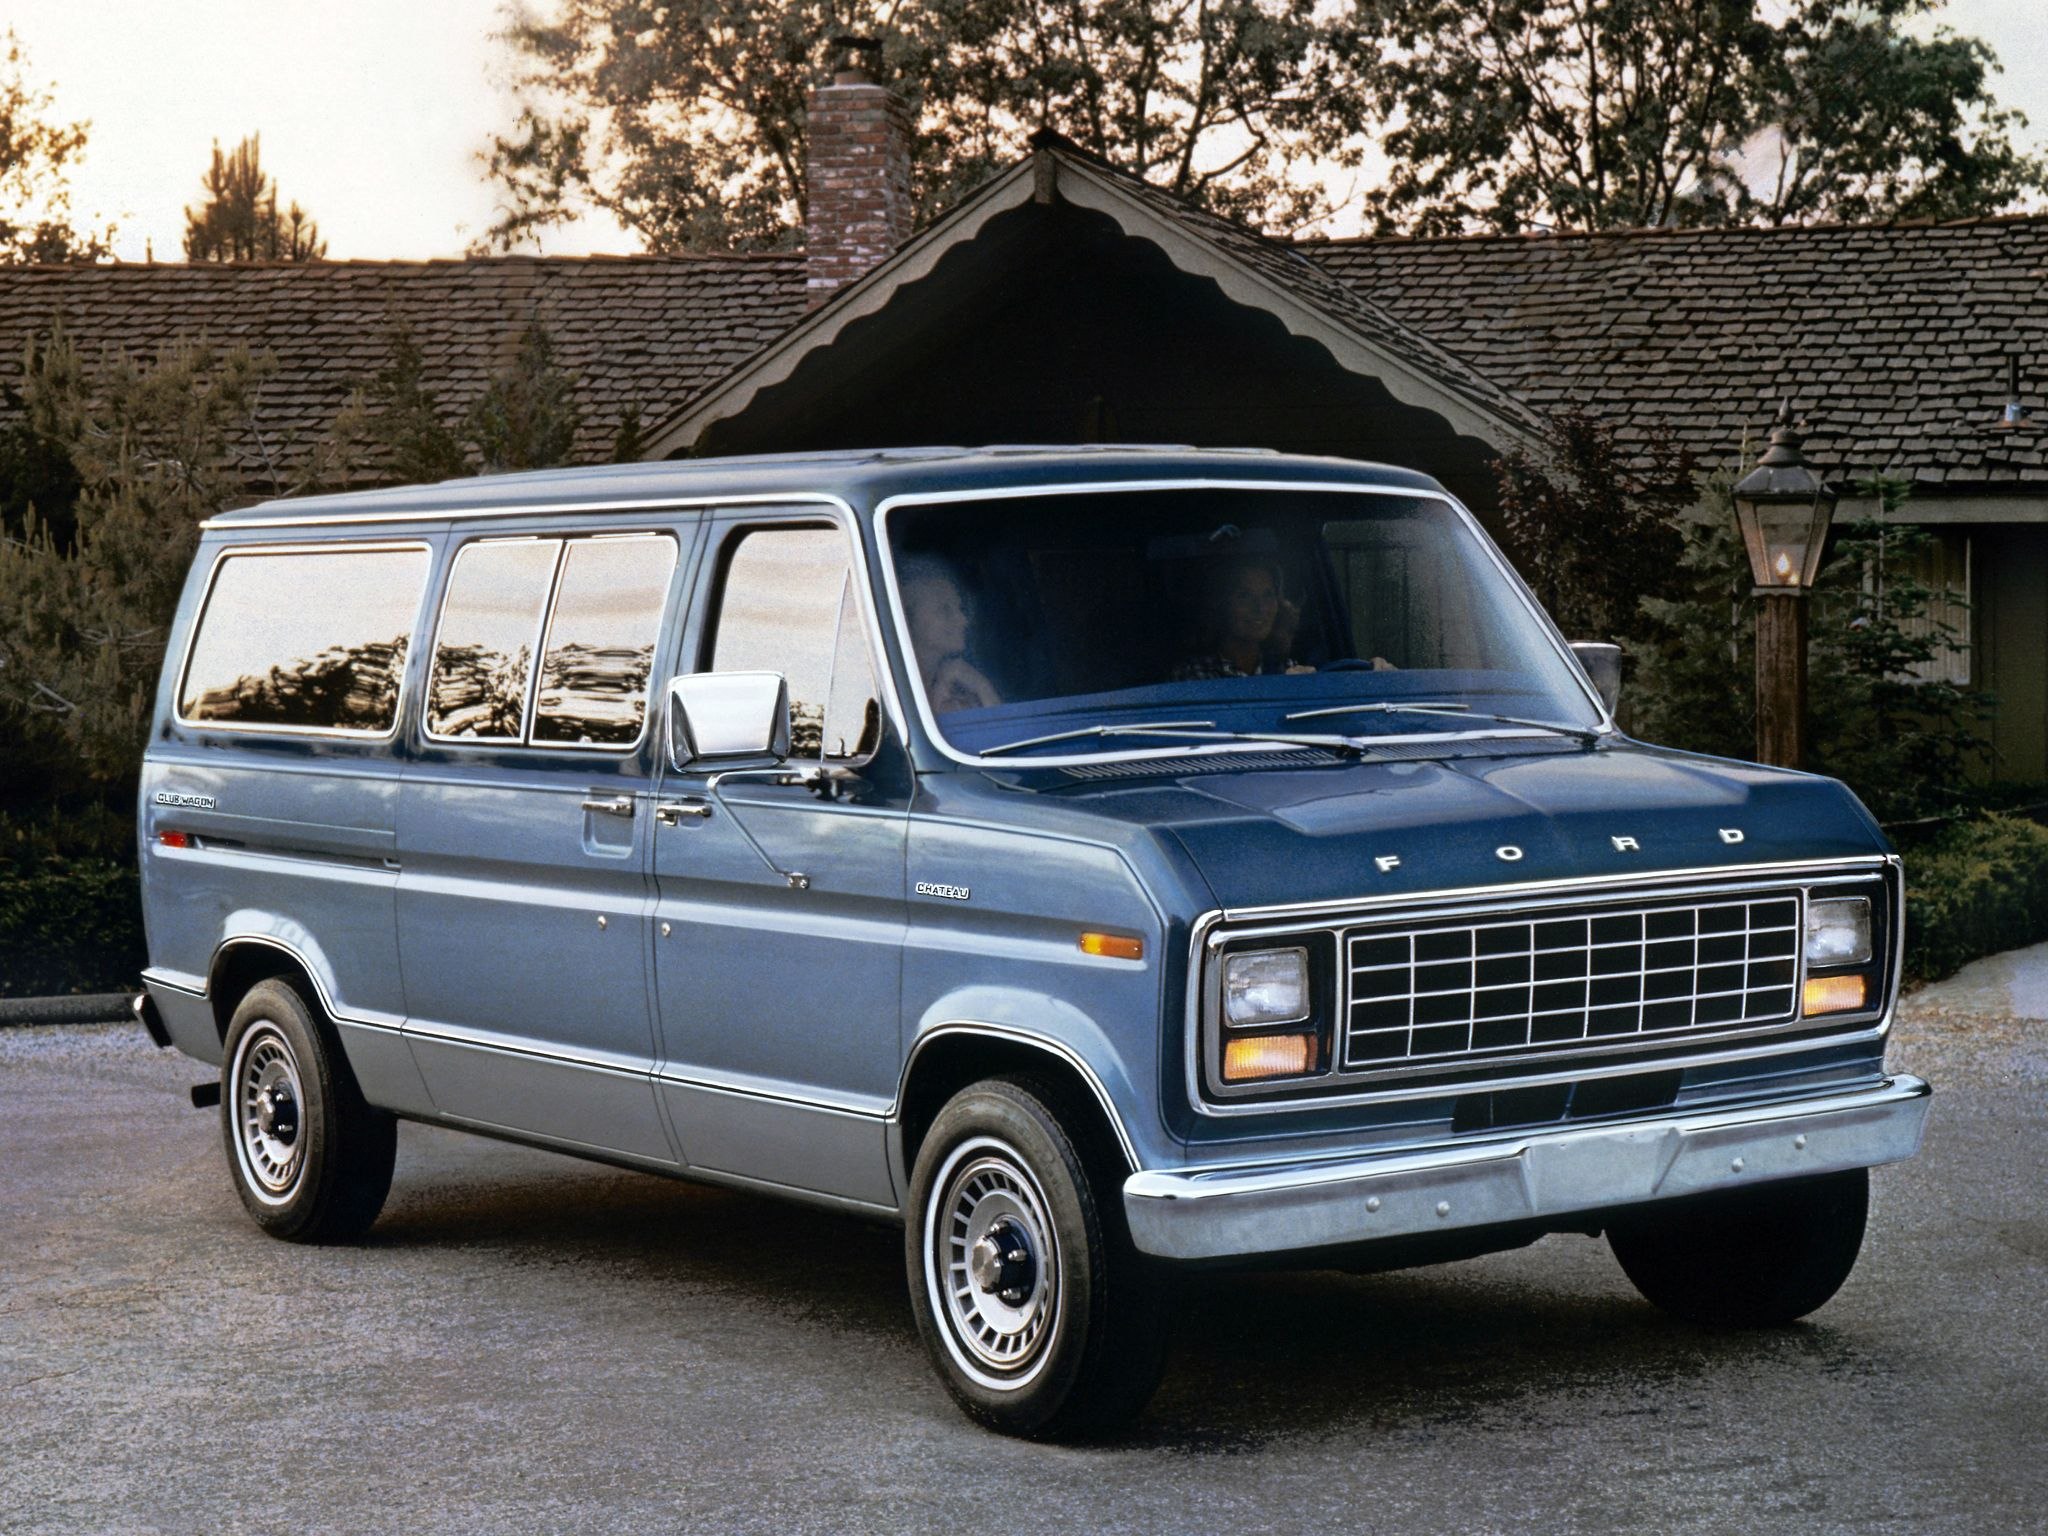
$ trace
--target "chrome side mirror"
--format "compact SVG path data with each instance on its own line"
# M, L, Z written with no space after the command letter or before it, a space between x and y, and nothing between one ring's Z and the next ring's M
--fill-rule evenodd
M1570 646L1610 715L1617 712L1621 686L1621 646L1612 643L1573 641Z
M779 672L710 672L673 677L668 684L669 755L672 766L680 770L701 761L770 757L779 762L789 757L791 743L790 710L786 680Z

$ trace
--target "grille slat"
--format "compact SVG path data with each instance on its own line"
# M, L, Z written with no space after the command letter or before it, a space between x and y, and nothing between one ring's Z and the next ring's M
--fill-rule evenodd
M1706 901L1489 918L1481 921L1351 930L1344 938L1348 979L1342 1069L1353 1072L1507 1052L1745 1028L1787 1021L1794 1016L1799 899L1792 891Z

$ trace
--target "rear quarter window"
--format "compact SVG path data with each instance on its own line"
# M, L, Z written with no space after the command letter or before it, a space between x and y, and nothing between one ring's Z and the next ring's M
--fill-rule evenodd
M411 546L229 552L217 562L180 681L177 714L188 723L239 728L290 729L370 735L388 734L395 727L408 647L430 565L426 547Z

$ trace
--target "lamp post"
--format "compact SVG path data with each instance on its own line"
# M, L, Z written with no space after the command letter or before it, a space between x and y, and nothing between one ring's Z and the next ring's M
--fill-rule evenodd
M1760 762L1795 768L1805 765L1807 600L1818 575L1839 491L1816 475L1802 453L1803 442L1788 401L1781 406L1769 436L1769 446L1755 468L1732 488L1737 516L1752 569L1756 598L1756 755Z

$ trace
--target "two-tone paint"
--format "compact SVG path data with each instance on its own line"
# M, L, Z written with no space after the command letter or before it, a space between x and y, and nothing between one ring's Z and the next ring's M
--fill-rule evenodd
M179 1048L214 1063L240 987L265 974L301 975L331 1019L367 1097L394 1112L673 1174L737 1183L889 1218L901 1217L912 1145L935 1091L963 1073L1030 1065L1068 1080L1131 1168L1125 1198L1138 1241L1172 1258L1226 1257L1427 1229L1366 1221L1397 1194L1442 1224L1490 1225L1657 1197L1695 1144L1721 1154L1738 1127L1812 1108L1801 1144L1851 1167L1907 1155L1917 1143L1925 1089L1886 1075L1883 1054L1897 974L1873 1009L1790 1037L1705 1039L1428 1080L1358 1083L1336 1093L1221 1101L1198 1072L1204 948L1220 934L1339 927L1360 915L1506 907L1549 897L1873 876L1896 892L1897 865L1880 831L1847 790L1829 780L1647 747L1604 727L1592 751L1538 739L1463 758L1229 765L1221 748L1083 753L1029 762L964 758L939 738L913 672L886 561L889 506L1124 486L1254 486L1444 496L1426 477L1375 466L1247 453L1105 450L876 453L618 467L267 504L209 522L177 618L145 764L139 813L151 1001ZM476 538L631 531L672 537L677 554L653 677L700 671L721 550L745 528L826 521L850 534L886 725L858 795L829 797L764 778L711 787L667 762L658 685L642 739L626 751L436 741L422 722L429 640L455 551ZM431 553L394 730L380 737L221 728L178 718L176 680L217 561L236 549L413 544ZM1676 1072L1666 1103L1610 1125L1461 1132L1457 1102L1493 1084ZM1082 929L1138 939L1136 961L1082 952ZM1456 1209L1438 1187L1470 1183L1481 1163L1491 1196Z

